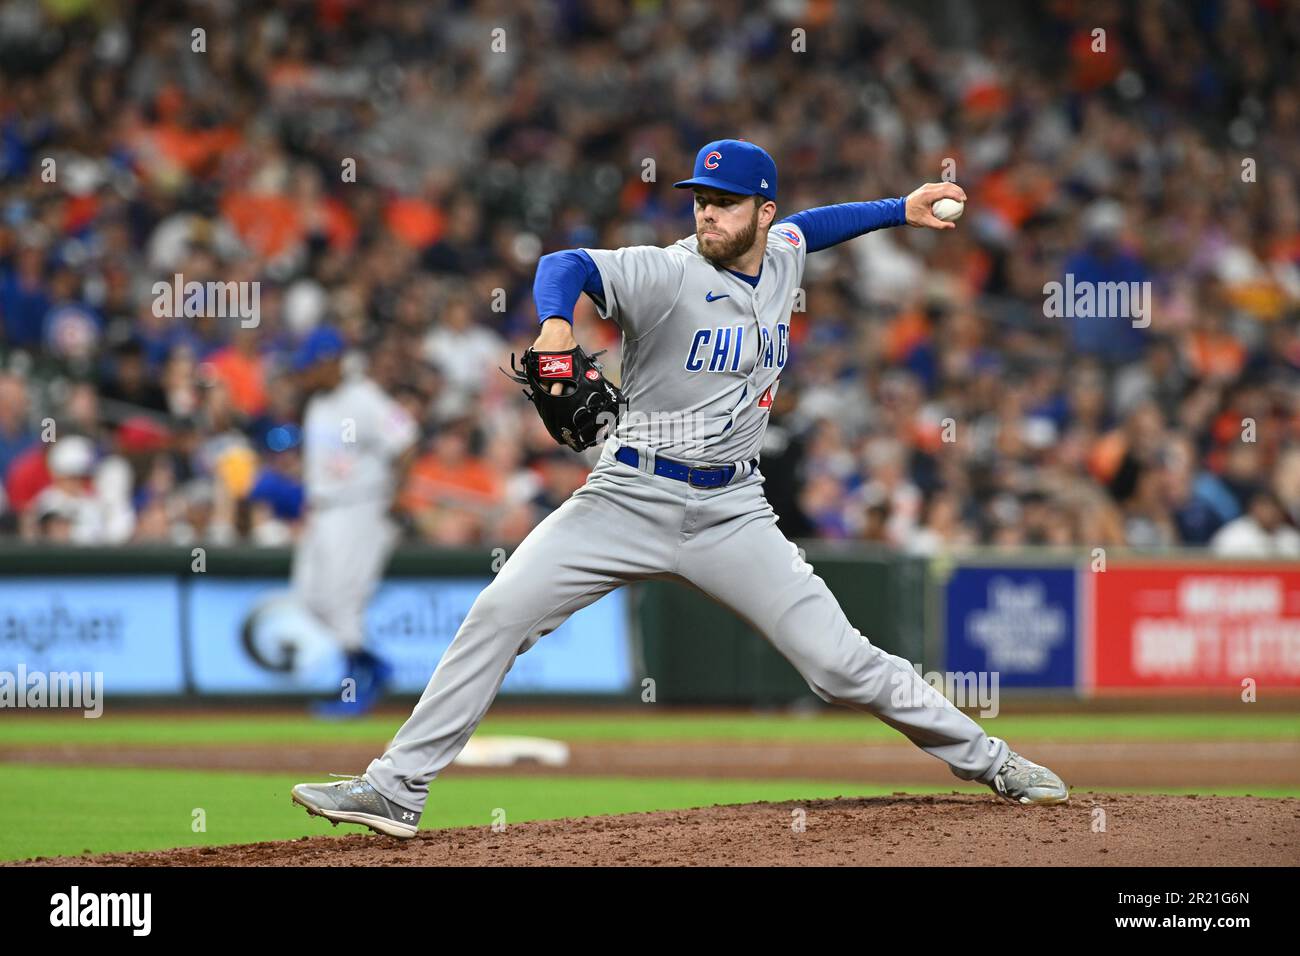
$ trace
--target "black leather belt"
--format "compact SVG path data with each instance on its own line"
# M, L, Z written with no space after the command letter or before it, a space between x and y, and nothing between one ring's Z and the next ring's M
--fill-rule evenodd
M712 468L704 468L692 467L684 463L656 455L653 474L688 483L693 486L706 488L723 486L729 483L735 475L737 469L734 464ZM639 467L640 457L638 450L629 446L621 446L615 453L616 460L634 467ZM752 470L757 468L758 458L748 460Z

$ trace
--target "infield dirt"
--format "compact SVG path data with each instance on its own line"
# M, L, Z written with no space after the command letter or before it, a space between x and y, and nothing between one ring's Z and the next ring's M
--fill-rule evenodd
M813 865L844 866L981 865L1008 866L1293 866L1300 862L1300 799L1142 795L1075 792L1069 804L1056 807L1018 807L988 794L907 795L753 804L509 824L497 832L489 826L422 831L411 841L368 834L305 837L292 841L24 861L21 865L161 866L760 866Z

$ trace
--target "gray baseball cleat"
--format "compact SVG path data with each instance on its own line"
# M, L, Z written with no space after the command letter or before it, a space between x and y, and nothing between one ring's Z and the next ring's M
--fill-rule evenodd
M341 822L363 825L376 832L403 839L414 837L417 833L420 813L408 810L393 803L381 794L362 776L352 776L332 783L298 784L292 788L292 800L306 809L309 814L322 816L336 825Z
M1033 762L1013 751L1009 751L1007 757L989 786L1000 796L1012 802L1023 804L1054 805L1068 802L1069 797L1068 790L1061 778L1047 768Z

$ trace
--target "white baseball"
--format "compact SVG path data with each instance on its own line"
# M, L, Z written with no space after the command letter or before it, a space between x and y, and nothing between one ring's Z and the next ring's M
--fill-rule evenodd
M938 219L945 222L954 222L962 216L964 209L964 202L945 197L933 202L932 209L933 215Z

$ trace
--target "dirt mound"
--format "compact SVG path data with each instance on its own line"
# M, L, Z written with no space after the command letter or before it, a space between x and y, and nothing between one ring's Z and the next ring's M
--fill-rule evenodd
M487 827L428 830L407 841L368 834L308 837L292 841L27 861L19 865L184 866L376 866L607 865L650 866L733 865L1011 865L1175 865L1230 866L1293 865L1300 863L1300 799L1134 795L1076 792L1066 806L1023 808L981 794L907 795L754 804L510 824L498 833Z

